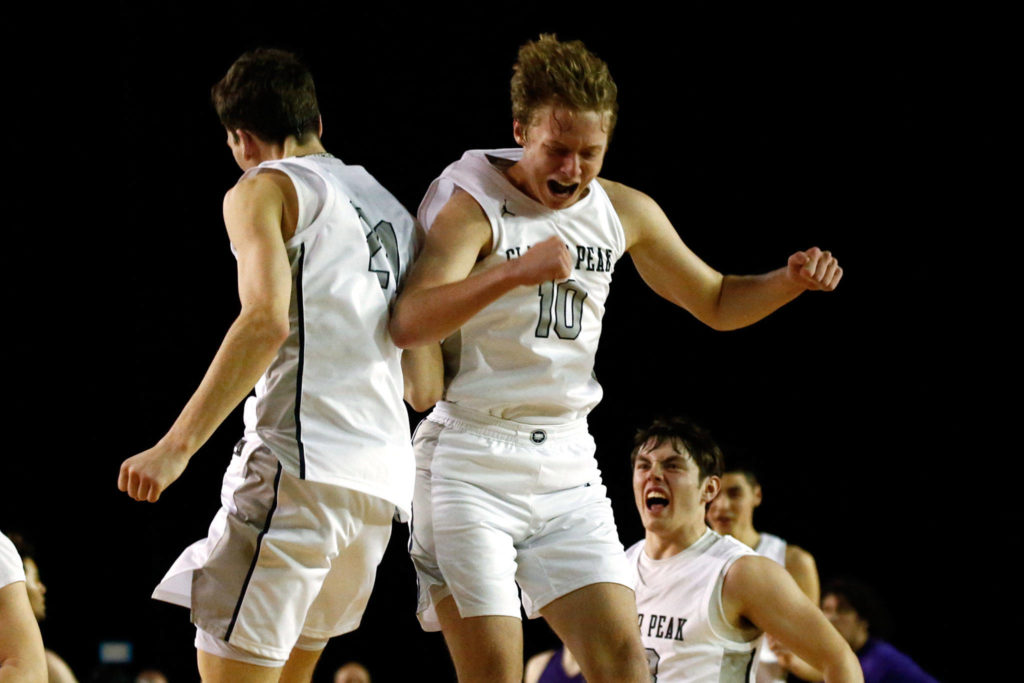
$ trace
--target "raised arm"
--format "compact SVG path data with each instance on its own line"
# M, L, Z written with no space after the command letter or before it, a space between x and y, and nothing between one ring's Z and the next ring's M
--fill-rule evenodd
M723 583L722 602L726 618L735 625L750 622L822 673L826 683L863 683L863 677L858 660L848 644L824 616L820 609L806 597L785 568L770 559L753 555L738 559L729 570Z
M602 185L608 193L622 221L626 235L627 248L641 277L659 295L685 309L707 325L718 330L736 329L757 322L807 290L832 291L838 284L843 271L829 252L823 252L816 247L792 254L784 267L759 275L723 275L706 264L685 245L660 207L647 195L620 184L602 180Z
M441 341L489 304L517 286L566 279L571 272L572 258L564 242L554 237L534 245L521 257L470 275L476 263L491 248L491 228L484 211L469 194L460 190L453 195L438 214L428 232L423 250L412 267L409 278L393 312L390 328L395 343L403 349Z
M294 211L286 210L286 201L295 202L294 189L287 177L279 173L263 173L242 181L225 196L224 218L227 231L237 254L240 313L229 329L201 383L167 433L155 446L124 461L119 474L118 487L134 499L155 502L165 488L180 476L192 456L250 391L289 334L288 314L291 292L291 272L282 234L285 215L294 216Z

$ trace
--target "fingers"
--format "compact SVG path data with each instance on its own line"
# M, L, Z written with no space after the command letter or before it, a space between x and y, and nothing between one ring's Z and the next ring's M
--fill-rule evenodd
M157 502L163 487L152 478L134 469L129 459L122 464L118 479L118 489L127 493L129 497L137 501Z
M791 260L792 265L796 266L806 288L827 291L834 290L842 277L843 271L837 260L830 251L822 251L817 247L813 247L805 252L796 252Z

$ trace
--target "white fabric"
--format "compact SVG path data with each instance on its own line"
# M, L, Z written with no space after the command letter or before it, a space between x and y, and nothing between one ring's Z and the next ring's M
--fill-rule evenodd
M247 176L276 169L289 175L298 196L299 212L296 234L285 244L293 273L290 334L247 402L244 410L247 439L257 438L271 449L288 473L299 478L346 487L389 500L406 514L411 499L414 471L403 392L401 353L388 334L389 309L416 251L415 221L396 199L360 166L349 166L330 156L317 155L266 162L247 172Z
M788 673L778 662L777 655L766 645L759 650L758 659L757 683L783 683L787 681ZM784 567L787 547L787 541L773 534L761 533L755 552L772 560Z
M26 580L23 562L14 545L6 536L0 533L0 588L19 581L23 582Z
M644 541L637 542L625 552L633 569L641 636L648 653L651 672L659 683L745 683L754 681L754 661L761 634L757 629L738 629L728 624L722 611L721 598L722 583L728 570L738 558L754 554L751 549L729 536L722 536L708 529L698 541L678 554L659 560L650 559L644 551Z
M439 601L451 593L462 617L497 615L520 617L522 608L533 619L546 604L579 588L597 583L612 582L632 587L631 576L616 529L612 510L593 455L594 443L583 420L563 425L530 425L505 421L442 402L417 429L415 440L418 478L411 525L410 552L417 570L419 590L418 616L425 630L439 630L435 609Z
M417 212L422 225L429 230L437 214L458 187L472 195L487 216L491 226L493 250L475 265L472 274L485 271L523 254L532 245L557 234L566 242L576 261L571 278L565 282L520 287L509 292L475 315L444 343L447 380L445 399L461 406L508 420L535 423L556 423L585 417L600 400L603 392L592 372L614 265L626 250L622 225L608 197L598 181L591 181L586 195L570 207L558 210L549 209L516 188L499 167L521 157L521 149L468 151L432 183Z
M258 442L233 457L222 487L222 506L210 526L208 537L185 549L153 593L154 598L191 608L193 622L202 630L272 667L275 660L286 660L291 649L301 641L307 645L357 629L370 595L378 566L390 538L394 504L365 493L318 482L303 481L285 472L267 448Z

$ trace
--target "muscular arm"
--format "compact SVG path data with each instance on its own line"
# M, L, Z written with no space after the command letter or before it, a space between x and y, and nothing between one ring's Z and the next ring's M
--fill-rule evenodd
M26 590L24 581L18 581L0 588L0 683L16 682L47 683L47 669L43 644L39 628L31 607Z
M748 556L738 559L729 570L723 583L722 602L726 617L732 624L738 626L748 621L753 624L821 672L826 683L863 683L863 677L858 660L846 642L824 616L818 607L805 596L785 568L765 557Z
M602 180L602 185L606 190L622 221L626 235L627 248L642 278L656 293L688 311L704 323L717 330L732 330L749 325L765 317L809 289L832 291L838 284L843 272L831 255L816 248L793 254L785 267L759 275L723 275L706 264L683 243L663 211L650 197L623 185Z
M225 196L224 221L238 259L238 283L241 311L229 329L201 383L165 436L154 447L123 461L117 486L134 499L155 502L165 488L178 478L192 456L250 391L273 358L289 332L288 312L291 292L291 272L282 235L282 221L286 211L286 201L294 201L294 190L284 174L266 173L243 180Z
M413 266L403 292L399 297L390 324L392 336L399 348L408 348L441 341L454 332L479 311L517 286L568 278L573 260L563 242L553 237L532 247L523 256L482 272L469 275L478 259L491 247L490 225L482 209L469 194L458 190L440 211L427 234L424 249Z

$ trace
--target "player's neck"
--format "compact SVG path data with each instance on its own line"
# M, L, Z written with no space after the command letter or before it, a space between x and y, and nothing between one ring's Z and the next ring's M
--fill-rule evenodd
M699 524L695 523L666 533L660 533L648 530L645 536L644 552L652 559L659 560L673 556L687 549L699 540L707 532L707 527L702 518Z
M741 528L735 529L732 535L738 540L754 550L760 544L761 536L752 525Z
M303 143L298 142L294 137L286 138L282 150L283 158L305 156L316 154L324 154L326 151L322 143L318 137L310 135L310 139Z

